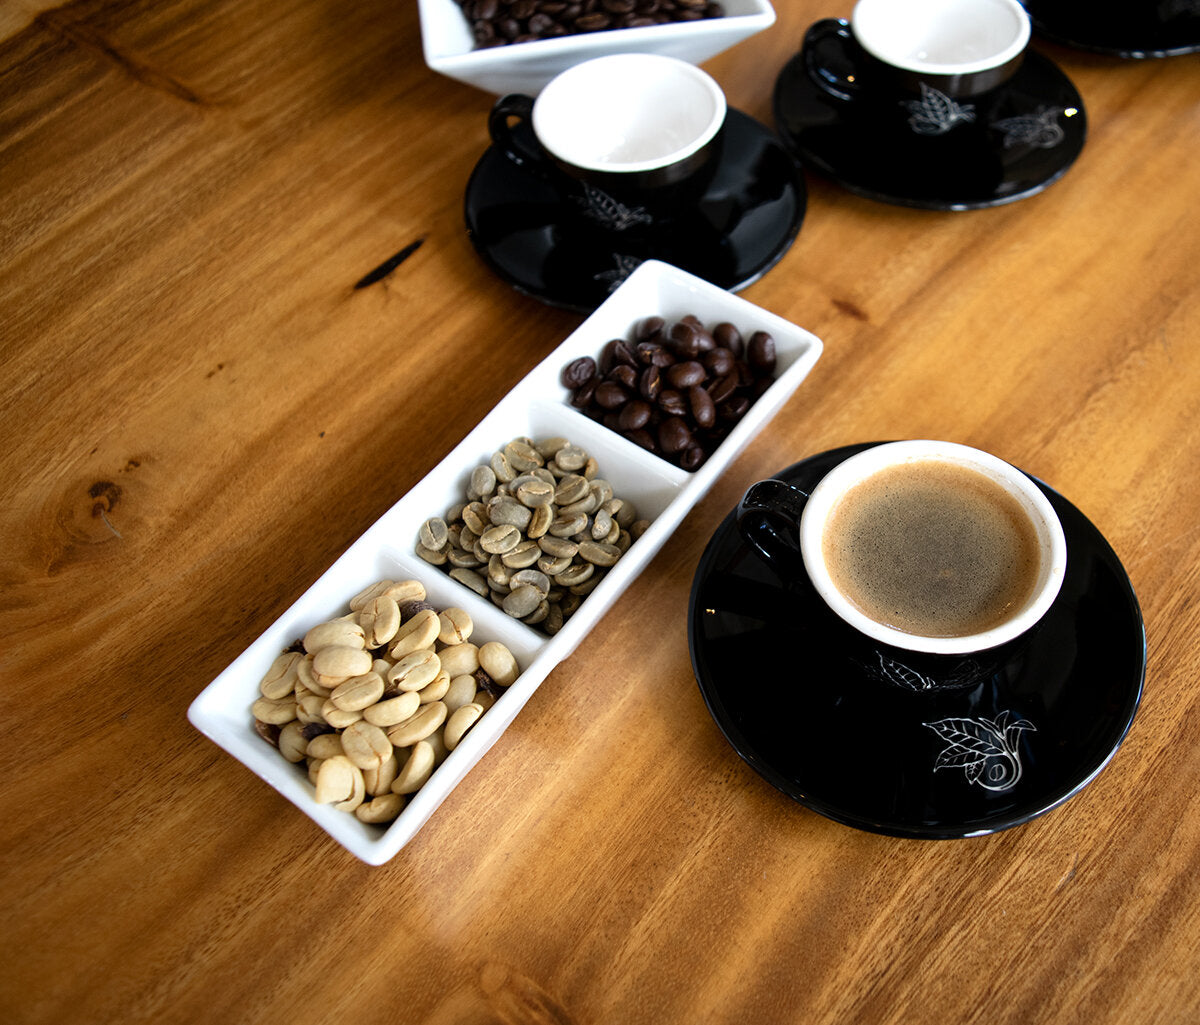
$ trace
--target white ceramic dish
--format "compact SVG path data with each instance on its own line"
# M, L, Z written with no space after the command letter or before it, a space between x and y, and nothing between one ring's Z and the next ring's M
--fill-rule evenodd
M385 863L403 847L500 736L550 671L567 657L656 554L686 514L800 384L822 352L822 342L807 331L676 267L648 260L509 394L424 478L373 524L313 585L194 700L187 715L194 726L281 793L352 853L371 865ZM350 598L369 584L383 578L420 578L435 607L459 606L469 611L476 624L472 641L502 640L516 656L523 672L467 734L390 826L364 825L354 815L314 802L314 790L302 768L289 763L255 733L249 707L259 695L259 682L276 655L317 623L345 612ZM602 475L652 523L553 638L514 620L414 554L419 524L462 500L470 471L513 437L564 436L596 457ZM655 313L674 320L690 312L709 325L729 320L747 336L758 329L772 333L777 347L776 380L702 466L693 473L680 470L570 407L559 377L563 365L581 355L596 356L611 337L625 336L641 318Z
M554 75L582 61L613 53L660 53L698 64L774 24L776 15L769 0L726 0L724 17L638 28L586 33L476 50L471 29L456 0L419 0L423 49L427 65L435 71L494 94L523 93L534 96Z

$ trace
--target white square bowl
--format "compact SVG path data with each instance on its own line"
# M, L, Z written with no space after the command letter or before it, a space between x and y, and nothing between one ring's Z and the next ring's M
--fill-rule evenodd
M725 0L723 17L637 28L592 32L475 50L471 28L456 0L419 0L422 41L426 64L435 71L494 94L521 93L536 95L555 75L584 60L613 53L654 53L672 56L698 64L774 24L776 15L769 0Z
M422 480L394 505L192 702L187 715L194 726L279 792L353 854L374 866L391 859L415 834L504 731L550 671L572 651L652 559L691 508L798 387L823 351L820 339L793 324L676 267L648 260L525 378ZM496 639L506 644L518 660L522 673L473 727L389 826L367 825L351 814L315 802L313 788L302 765L290 764L256 733L250 707L259 695L259 683L276 656L315 624L346 612L350 598L378 579L420 579L437 609L456 606L466 609L475 621L474 644ZM552 638L514 619L417 556L413 550L419 525L463 499L470 471L510 439L562 436L592 453L617 496L632 501L650 525ZM559 375L564 365L579 356L596 356L611 337L626 337L643 317L657 313L671 322L691 312L709 326L728 320L746 336L761 329L773 335L777 351L776 380L698 470L687 473L571 408Z

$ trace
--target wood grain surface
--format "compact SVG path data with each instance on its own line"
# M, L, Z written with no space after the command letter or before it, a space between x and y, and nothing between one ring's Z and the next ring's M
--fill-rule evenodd
M22 0L0 14L0 480L0 654L7 749L3 803L0 1018L10 1023L419 1022L425 1025L708 1023L1185 1023L1200 1020L1200 525L1200 58L1126 62L1037 43L1078 85L1089 113L1089 140L1075 167L1040 196L972 213L925 212L869 202L809 174L809 212L793 249L744 296L822 336L826 353L792 400L726 473L574 655L555 669L507 732L407 848L379 869L361 864L276 793L187 724L187 704L581 319L516 294L476 258L462 226L463 185L485 145L490 95L432 73L423 62L416 4L319 0L83 0L58 7ZM692 574L707 539L749 483L807 455L860 440L937 436L989 449L1054 485L1100 527L1128 569L1145 615L1150 659L1143 705L1124 746L1091 786L1053 813L996 836L945 843L893 839L837 826L776 792L736 756L708 715L691 672L684 622ZM769 123L772 83L811 22L851 6L787 0L772 28L707 63L733 105ZM413 251L368 288L354 285L398 252Z

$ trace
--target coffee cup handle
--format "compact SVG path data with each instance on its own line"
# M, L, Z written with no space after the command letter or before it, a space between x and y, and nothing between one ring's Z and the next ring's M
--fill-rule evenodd
M836 99L847 102L852 101L861 94L858 66L862 63L862 49L853 36L848 22L844 19L827 18L816 22L806 32L801 49L807 74L820 89Z
M805 573L797 536L799 520L808 497L805 493L776 478L756 482L745 492L736 510L736 523L743 538L776 573L786 580Z
M549 168L549 158L529 129L521 130L523 125L527 126L531 118L534 98L527 95L514 93L503 96L496 101L489 115L488 124L489 133L494 143L508 158L521 167L543 177L547 176ZM516 125L511 124L509 119L516 119Z

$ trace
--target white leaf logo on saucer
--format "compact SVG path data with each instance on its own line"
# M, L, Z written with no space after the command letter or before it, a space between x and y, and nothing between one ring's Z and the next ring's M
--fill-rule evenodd
M615 231L622 231L640 224L652 224L652 216L642 207L630 207L623 204L605 192L583 181L584 198L574 197L576 202L582 207L584 215L606 227Z
M975 660L965 660L956 665L951 672L939 679L919 671L893 658L884 655L882 651L875 650L877 665L861 662L862 667L873 677L904 689L919 692L961 687L974 684L986 673Z
M949 718L923 724L938 734L947 745L939 754L934 766L935 771L944 768L958 768L964 771L969 782L992 791L1004 791L1014 786L1021 779L1022 767L1017 749L1022 730L1036 731L1036 727L1026 720L1016 718L1010 711L1003 711L994 720L985 718Z
M921 86L921 99L913 101L902 101L902 105L910 112L909 125L915 133L925 135L940 135L950 131L958 122L973 122L975 118L975 107L970 104L959 104L948 96L922 82Z
M1062 142L1065 136L1065 132L1058 122L1058 117L1065 112L1064 108L1039 106L1038 110L1031 114L1002 119L993 123L992 127L997 129L1005 135L1003 144L1006 149L1021 144L1025 144L1040 148L1052 148Z
M607 289L610 293L616 290L642 263L642 258L623 254L612 254L615 264L614 270L603 271L593 275L593 280L607 283Z

